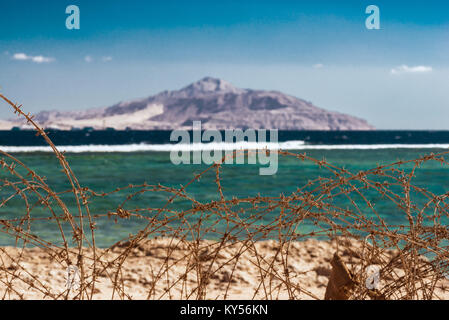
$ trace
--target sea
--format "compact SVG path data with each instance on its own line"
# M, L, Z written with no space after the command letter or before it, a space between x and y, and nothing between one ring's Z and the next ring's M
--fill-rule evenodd
M48 135L60 151L65 151L65 155L80 184L100 194L107 193L106 197L94 197L89 201L90 214L102 216L96 220L96 244L100 247L107 247L125 238L146 226L146 220L132 218L116 220L107 215L121 206L128 210L140 208L163 208L170 196L162 192L146 192L124 202L131 192L128 188L114 193L117 188L145 183L179 188L207 168L207 164L174 164L170 159L170 151L185 150L186 146L170 141L170 131L127 131L85 129L68 131L49 130ZM449 131L418 131L379 130L375 131L278 131L278 144L281 149L303 154L319 160L325 160L332 165L344 168L354 173L403 160L410 160L429 154L449 151ZM270 196L274 197L291 194L315 178L330 176L330 171L311 162L298 160L293 157L279 157L277 173L273 175L259 175L259 164L224 164L221 173L221 185L225 198L239 197ZM0 131L0 150L12 155L45 179L47 184L56 192L62 192L70 188L59 163L43 138L28 130ZM13 177L5 166L0 172L1 185L0 197L7 200L0 208L0 220L18 221L27 215L24 198L16 188L5 183L6 179L17 182L16 186L23 188L18 177ZM429 161L421 166L415 173L413 184L424 188L436 194L443 194L449 191L449 168L436 161ZM51 215L28 190L23 190L32 209L30 215L34 219L30 226L30 233L50 242L61 244L59 228L54 221L45 218ZM365 191L365 196L372 202L381 218L391 225L407 224L407 219L395 203L372 191ZM210 171L186 189L187 194L203 204L221 199L215 181L215 172ZM19 239L7 234L4 228L0 228L0 246L15 245ZM176 199L169 208L178 211L187 210L193 206L189 200ZM71 213L77 215L77 205L69 195L62 193L61 197L65 200ZM332 200L334 205L345 209L351 205L345 197L337 197ZM272 223L280 212L273 210L270 215L264 217L261 223ZM412 200L417 205L423 205L426 200L422 194L416 194ZM377 219L369 208L361 208L369 218ZM217 232L204 233L204 239L218 237ZM312 231L314 226L305 224L302 228L304 232ZM155 213L150 210L139 213L150 217ZM180 221L172 221L174 230ZM62 214L61 210L55 209L57 214ZM18 172L27 173L18 167ZM69 235L68 226L63 226ZM407 170L407 165L400 167Z

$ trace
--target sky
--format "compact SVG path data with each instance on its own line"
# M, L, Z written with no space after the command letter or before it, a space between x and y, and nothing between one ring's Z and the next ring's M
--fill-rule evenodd
M440 0L417 1L409 0L371 0L247 1L210 1L67 0L0 0L0 92L23 105L24 110L34 113L43 110L77 110L111 105L118 102L149 96L164 90L179 89L206 76L221 78L239 87L257 89L276 90L299 97L326 109L350 114L366 119L378 129L449 129L449 2ZM366 29L365 22L369 15L365 12L368 5L376 5L380 12L380 29ZM68 5L77 5L80 11L80 29L70 29L66 27ZM7 119L13 116L6 104L0 104L0 118Z

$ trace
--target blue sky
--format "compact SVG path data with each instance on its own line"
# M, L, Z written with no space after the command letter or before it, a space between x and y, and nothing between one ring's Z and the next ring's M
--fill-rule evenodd
M449 22L449 3L445 1L403 1L399 0L379 1L176 1L99 0L79 1L53 0L35 1L12 0L0 2L0 91L23 104L26 111L82 109L110 105L119 101L148 96L163 90L177 89L205 76L220 77L240 87L278 90L308 100L321 107L363 117L380 129L449 129ZM380 8L381 30L366 30L365 25L365 8L372 3ZM80 8L81 30L67 30L65 8L72 3ZM6 105L2 105L2 118L10 117Z

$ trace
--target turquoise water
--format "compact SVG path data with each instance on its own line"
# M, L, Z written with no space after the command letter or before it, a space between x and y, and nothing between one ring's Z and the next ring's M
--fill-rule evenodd
M207 167L206 165L182 165L176 166L171 163L168 152L137 152L135 153L73 153L66 156L81 185L97 192L112 192L115 188L135 184L147 183L154 185L158 184L175 187L185 184ZM328 171L310 162L304 162L288 157L280 157L277 174L272 176L259 176L259 165L223 165L221 184L226 198L236 197L271 196L287 195L319 176L325 177L330 175ZM378 165L391 163L400 160L409 160L432 152L436 153L444 150L438 149L384 149L380 150L307 150L307 155L317 159L325 159L332 164L356 172L373 168ZM45 176L47 184L56 191L67 190L69 186L58 162L51 153L20 153L14 155L41 176ZM147 223L140 219L118 219L116 223L112 218L97 218L96 244L103 247L125 238L143 228ZM442 194L449 191L449 169L436 162L428 162L417 171L413 184L423 187L436 194ZM220 199L215 182L215 172L211 171L204 175L201 180L188 187L187 193L203 204ZM374 205L380 215L390 224L407 224L404 214L399 211L395 204L381 197L377 192L363 192ZM105 215L110 211L115 211L131 191L125 190L105 197L94 197L89 204L92 215ZM137 208L160 208L164 206L169 197L165 192L146 192L126 203L123 208L130 210ZM38 220L31 223L31 232L49 241L59 243L60 233L54 222ZM5 220L24 217L25 211L24 201L16 194L5 206L0 207L0 218ZM185 210L192 207L191 202L179 199L168 207L174 210ZM33 218L49 217L50 213L39 204L30 212ZM16 239L0 232L0 245L13 245ZM11 187L3 185L0 196L5 199L15 193ZM68 202L71 213L76 214L78 209L70 196L61 196ZM335 205L342 207L350 205L345 197L337 197L333 200ZM274 211L257 223L268 223L276 219L278 212ZM426 199L417 193L413 199L418 205ZM12 178L7 170L2 169L0 179ZM151 217L155 211L142 212L142 214ZM213 224L213 217L209 217L206 223ZM33 204L36 198L31 196L28 201ZM193 222L199 217L191 216L189 221ZM368 216L372 214L370 210L363 208ZM213 238L217 234L210 233L205 236ZM173 221L172 226L176 227L179 222ZM305 230L311 226L304 225ZM56 211L61 214L61 210Z

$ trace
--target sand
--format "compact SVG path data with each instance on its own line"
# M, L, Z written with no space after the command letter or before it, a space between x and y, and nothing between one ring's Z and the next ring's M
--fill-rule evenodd
M102 262L95 265L98 275L94 288L90 285L88 292L93 292L92 296L85 296L81 298L106 299L199 299L323 299L331 272L331 260L337 249L337 243L333 241L320 241L313 239L300 242L293 242L286 246L281 251L277 241L263 241L253 244L234 243L218 250L219 243L212 241L202 241L197 243L166 239L153 239L137 246L131 251L122 266L119 275L118 286L114 286L120 256L126 250L127 244L118 245L110 250L97 249L96 253ZM29 248L22 251L20 248L6 247L0 249L0 297L7 299L63 299L68 291L67 279L68 273L72 273L73 285L68 297L75 298L78 281L77 270L73 268L67 269L67 263L53 251L40 248ZM361 243L353 243L350 249L338 247L340 255L348 266L355 267L360 263ZM83 253L88 283L93 270L91 264L92 250L87 249ZM439 298L449 298L444 289L436 289ZM21 253L20 264L13 263L12 259L16 260ZM386 256L395 256L395 251L387 251ZM72 261L76 260L75 252L69 256ZM441 287L449 288L446 279ZM12 291L7 289L7 283L11 284ZM240 252L237 262L235 256Z

